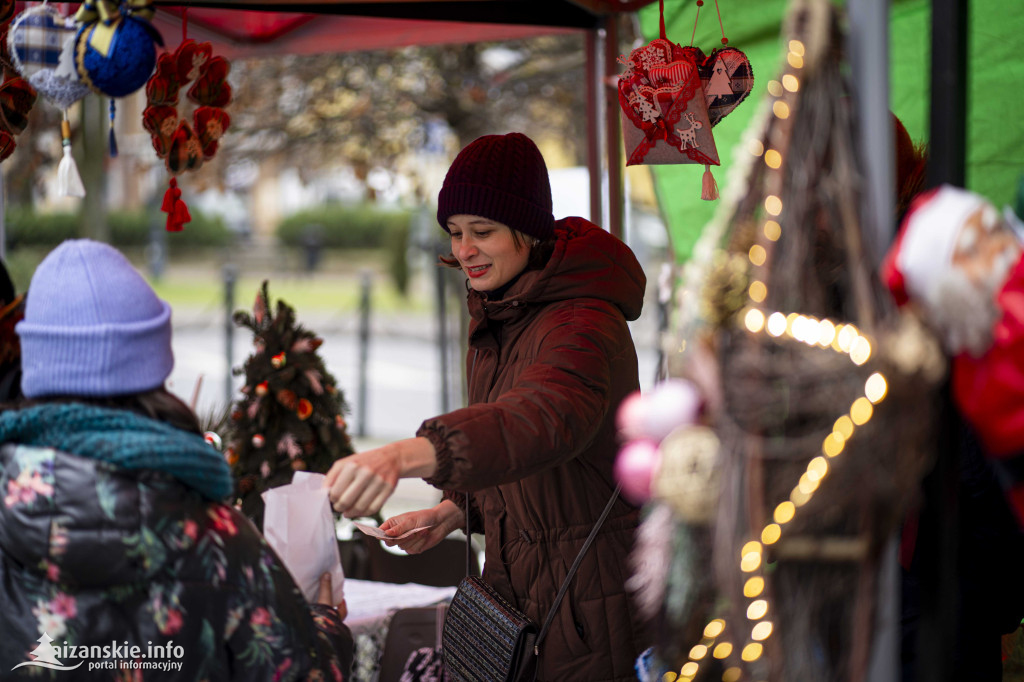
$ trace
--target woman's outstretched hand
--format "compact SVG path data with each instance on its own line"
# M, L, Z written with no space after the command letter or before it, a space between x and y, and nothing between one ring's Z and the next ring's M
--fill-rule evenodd
M436 454L432 444L425 438L412 438L395 442L338 460L327 473L325 483L334 510L350 518L375 515L393 492L399 478L432 476L436 469Z
M463 515L459 507L449 500L445 500L433 508L404 513L387 519L379 528L393 536L399 536L413 529L427 526L431 527L399 540L383 540L388 547L398 546L409 554L418 554L435 546L452 532L461 526Z

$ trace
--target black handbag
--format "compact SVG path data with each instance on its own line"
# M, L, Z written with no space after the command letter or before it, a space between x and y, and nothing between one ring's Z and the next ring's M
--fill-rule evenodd
M620 489L616 488L569 570L543 625L540 629L525 615L510 604L480 577L469 575L470 556L469 495L466 495L467 519L467 576L460 583L448 609L442 636L442 648L448 682L532 682L535 678L541 644L546 636L559 606L579 565L613 506Z

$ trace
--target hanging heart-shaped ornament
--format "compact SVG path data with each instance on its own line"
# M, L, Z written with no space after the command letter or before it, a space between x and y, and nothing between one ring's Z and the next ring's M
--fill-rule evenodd
M155 72L146 85L147 102L152 106L165 106L176 107L178 103L181 84L178 74L177 66L173 54L163 53L157 60Z
M705 96L710 123L714 126L730 113L752 92L754 84L753 71L748 58L742 51L732 47L726 47L713 50L710 55L705 56L698 47L683 48L693 50Z
M37 98L36 92L26 80L20 77L8 77L0 86L0 162L9 157L15 148L15 136L23 132L28 122L28 115L34 105Z
M15 0L0 0L0 25L7 23L14 16L15 10Z
M143 126L150 134L154 149L160 158L166 158L170 150L171 140L178 127L179 119L177 111L173 106L151 106L146 108L143 114Z
M169 170L173 175L198 168L203 162L202 149L199 140L191 126L185 121L180 121L177 128L171 138L166 162Z
M0 131L0 161L7 159L13 152L16 146L14 136L5 131Z
M113 0L87 0L74 16L82 25L76 37L75 63L81 79L98 93L111 97L123 97L141 88L151 76L156 62L156 45L164 45L161 36L148 21L154 11L146 0L130 0L118 3Z
M210 59L201 73L187 93L190 100L200 105L215 107L224 107L231 101L232 93L231 87L227 80L227 76L230 70L230 64L225 58L218 56Z
M37 98L37 94L27 80L19 77L6 79L0 87L0 129L13 135L17 135L23 132L28 123L28 115Z
M201 106L194 111L194 128L199 140L204 159L209 160L214 156L218 148L219 140L230 125L230 117L223 109L206 106Z
M208 42L200 43L189 39L182 42L176 50L173 56L177 70L178 78L181 83L189 83L198 79L203 72L212 55L212 44Z
M619 59L627 66L618 83L620 105L627 119L623 128L628 157L626 165L645 164L694 163L718 165L719 160L711 129L697 64L693 53L664 38L659 38L632 51L628 59Z
M82 82L75 67L74 58L74 48L77 25L72 18L64 16L51 5L44 3L26 10L15 17L8 32L7 41L8 52L13 66L33 87L41 95L64 110L90 92L89 86Z

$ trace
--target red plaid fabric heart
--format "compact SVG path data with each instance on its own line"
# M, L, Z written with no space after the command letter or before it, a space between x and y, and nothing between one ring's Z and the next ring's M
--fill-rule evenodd
M13 152L16 146L14 136L5 131L0 131L0 162L7 159Z
M204 159L211 159L215 154L218 148L218 142L230 125L230 117L224 110L212 107L203 106L196 109L194 113L194 128L199 139Z
M212 46L210 42L200 43L190 39L182 42L175 51L174 56L176 62L178 79L181 84L192 82L199 78L212 56Z
M20 134L28 124L28 116L37 98L36 92L26 80L20 77L7 78L0 87L0 129L14 135Z
M167 169L174 175L199 168L203 162L203 155L199 140L192 128L186 121L180 121L171 139L166 160Z
M205 68L188 92L189 99L199 105L215 107L224 107L230 102L232 94L231 87L227 80L227 76L230 69L230 63L222 57L214 57L207 63Z
M164 53L158 58L154 74L147 83L146 88L147 99L150 105L163 106L174 106L178 104L181 84L178 78L177 62L172 54Z
M143 113L143 124L145 128L151 135L153 146L158 155L163 159L169 153L171 140L178 126L179 120L176 108L169 106L148 106Z
M3 24L7 22L14 16L15 8L15 0L0 0L0 24Z
M683 49L691 53L698 68L706 101L710 123L714 126L737 107L752 91L754 84L754 77L749 60L743 52L733 47L726 47L713 50L710 55L705 56L699 48L689 47Z

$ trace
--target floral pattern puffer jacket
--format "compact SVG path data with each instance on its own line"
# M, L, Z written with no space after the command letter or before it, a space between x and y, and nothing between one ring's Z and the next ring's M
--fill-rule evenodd
M0 680L120 680L136 682L158 680L342 680L339 652L351 646L351 636L333 608L307 603L281 561L252 525L235 508L207 499L168 473L146 469L126 469L104 460L70 454L53 448L6 442L0 450Z

